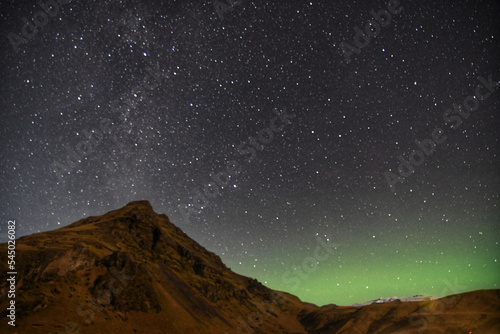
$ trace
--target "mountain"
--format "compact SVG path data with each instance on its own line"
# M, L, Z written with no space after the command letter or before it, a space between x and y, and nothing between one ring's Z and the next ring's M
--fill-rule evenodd
M97 217L89 217L57 230L22 237L16 241L14 286L4 278L0 283L1 333L82 333L205 333L209 334L240 333L479 333L500 333L500 290L483 290L432 300L402 302L398 300L361 306L339 306L332 304L321 307L301 301L293 295L267 288L254 279L238 275L225 266L218 256L206 250L169 221L166 215L155 213L148 201L139 201ZM15 327L9 325L10 306L11 300L15 300ZM7 244L0 244L0 254L7 254ZM2 263L2 272L8 272L6 258ZM15 299L7 296L15 289Z
M395 296L387 298L381 298L374 300L369 301L364 303L359 303L351 305L353 306L363 306L373 304L379 304L391 302L398 302L419 301L423 301L435 299L429 296L417 295L410 297L397 297Z

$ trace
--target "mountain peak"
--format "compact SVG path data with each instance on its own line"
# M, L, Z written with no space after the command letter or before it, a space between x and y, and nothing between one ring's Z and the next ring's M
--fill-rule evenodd
M141 208L148 211L153 211L153 209L149 201L147 200L140 200L136 201L133 201L126 204L125 208L128 207L134 207Z

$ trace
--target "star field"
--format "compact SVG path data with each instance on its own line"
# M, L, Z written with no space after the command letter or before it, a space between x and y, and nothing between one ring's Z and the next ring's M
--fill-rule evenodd
M172 222L238 273L253 277L267 286L293 293L309 303L345 305L383 297L423 294L439 296L479 289L498 288L500 269L499 103L499 4L495 1L430 2L306 1L271 2L233 1L49 1L0 2L2 70L0 102L2 113L0 164L1 193L0 240L6 242L6 221L16 219L19 236L55 229L91 215L99 215L135 200L149 200L157 213L166 213Z

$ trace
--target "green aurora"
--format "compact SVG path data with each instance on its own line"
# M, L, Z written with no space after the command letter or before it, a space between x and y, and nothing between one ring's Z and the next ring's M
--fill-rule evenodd
M481 232L478 227L465 229L442 228L442 237L421 233L402 233L398 236L368 234L353 241L343 243L330 240L330 253L317 241L292 253L285 254L278 252L272 255L254 254L259 260L235 265L229 262L230 267L241 274L256 278L269 288L288 292L298 296L301 300L319 305L331 304L348 305L391 296L406 297L417 295L440 297L474 290L498 288L500 268L500 236L494 222L482 224ZM322 249L317 254L320 260L313 264L310 258L315 258L315 251L318 246Z

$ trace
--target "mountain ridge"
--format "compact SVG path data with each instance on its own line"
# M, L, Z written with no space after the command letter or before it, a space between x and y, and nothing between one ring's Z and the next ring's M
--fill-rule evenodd
M426 321L427 328L437 325L455 330L465 328L456 320L462 318L447 306L470 310L476 328L483 326L499 329L500 290L486 290L444 298L458 299L456 303L444 304L446 313L431 312L440 300L407 302L395 301L364 306L339 306L331 304L320 307L307 303L288 293L269 289L256 280L232 272L217 255L205 249L172 223L165 214L156 214L148 201L134 201L119 209L97 216L88 217L56 230L25 236L17 240L17 325L15 329L8 326L6 320L0 323L0 332L61 333L164 333L167 328L169 333L350 333L355 330L361 333L384 333L388 330L405 330L409 333L415 333L423 327L409 320L416 315ZM3 319L7 319L7 281L2 281L0 287ZM478 299L487 301L486 305L469 309L463 301L473 300L476 304ZM1 254L6 254L7 244L0 244Z

